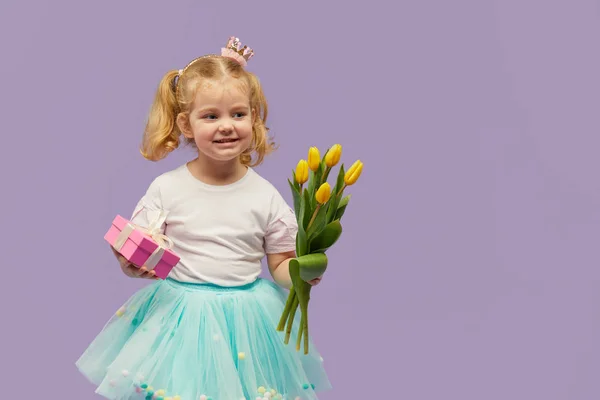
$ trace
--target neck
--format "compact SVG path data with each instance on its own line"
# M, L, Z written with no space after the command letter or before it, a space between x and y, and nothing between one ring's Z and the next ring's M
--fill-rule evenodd
M239 180L246 174L247 168L238 159L224 162L206 159L208 158L200 156L188 164L190 170L196 178L208 184L215 185L225 185L233 183Z

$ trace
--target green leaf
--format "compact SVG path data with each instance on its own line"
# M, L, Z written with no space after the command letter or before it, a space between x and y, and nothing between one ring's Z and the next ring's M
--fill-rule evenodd
M307 235L310 240L312 237L322 231L327 222L327 204L320 207L315 218L311 227L307 231Z
M332 222L335 218L340 200L343 192L338 195L336 194L340 191L344 184L344 176L345 172L343 163L341 164L337 178L336 184L332 192L332 196L329 202L328 210L327 215L327 223Z
M306 265L308 260L303 260L303 258L308 256L302 256L290 260L289 265L289 271L295 293L302 308L306 308L310 299L310 291L311 287L301 276L301 265ZM322 262L312 260L309 256L308 264L313 264L315 268L321 266Z
M299 258L290 260L289 269L293 287L296 294L296 300L292 306L292 310L295 310L294 305L297 307L299 306L301 311L301 321L307 322L308 316L308 305L310 301L310 294L312 286L300 276L301 274L306 276L306 271L301 273L302 268L301 265L306 263ZM292 311L288 319L288 330L284 342L288 343L291 324L289 323L293 323L294 311ZM315 273L307 275L310 277ZM302 327L302 322L299 326ZM304 333L308 333L305 330Z
M308 242L307 235L304 229L299 227L296 237L296 253L299 257L308 253Z
M292 177L291 182L292 182L295 189L299 192L300 190L300 184L296 181L295 172L293 169L292 173Z
M322 252L323 253L337 242L342 233L342 226L339 220L334 220L334 221L325 226L325 228L316 236L311 240L310 247L310 253Z
M327 167L326 163L325 162L325 156L323 156L321 164L321 166L324 172L322 179L322 182L326 182L329 176L330 171L331 173L331 168ZM330 149L328 149L325 155L326 155L329 150Z
M344 164L342 163L337 177L336 184L336 193L341 190L344 185L344 181L345 171Z
M298 224L298 231L296 237L296 253L301 255L306 253L308 245L305 227L306 226L303 222L306 214L307 214L311 211L307 209L307 202L301 197L299 197L300 203L299 210L299 214L297 218ZM306 194L306 189L302 192Z
M325 164L325 159L330 149L327 149L323 155L321 159L321 167L323 171L326 171L327 169L326 162ZM323 182L325 182L329 173L329 171L327 171L325 175L327 175L323 178Z
M294 274L298 272L301 279L306 282L310 281L323 275L327 268L328 261L327 256L323 253L316 253L312 254L309 254L292 259L289 264L290 271L290 275Z
M308 189L309 194L311 194L315 192L315 180L316 182L315 176L315 172L309 169L309 178L307 186L307 191Z
M345 212L347 206L345 205L346 206L339 207L335 215L334 220L341 220L341 219Z
M318 170L313 173L312 178L312 185L310 191L311 205L311 209L315 210L316 204L316 199L315 195L321 184L322 179L321 179L323 171L323 164L321 163L320 162Z
M310 220L312 216L313 210L311 206L310 197L308 190L305 189L303 192L303 197L301 203L303 207L304 205L304 212L305 213L300 216L302 225L305 231L307 227Z
M305 191L306 193L306 189L304 189L300 195L300 209L298 217L298 223L304 230L306 226L302 223L304 219L304 217L307 212L307 206L304 196Z
M350 199L351 195L348 195L341 199L341 200L338 205L337 210L335 214L334 220L341 220L342 216L344 215L346 208Z
M338 209L342 207L345 207L349 202L351 195L349 194L347 195L341 199L338 205Z
M319 167L316 172L316 182L314 187L314 191L312 194L312 204L313 210L316 205L316 200L314 195L321 185L321 184L326 182L328 173L327 168L325 162L325 157L329 150L329 148L322 157L320 162Z
M329 174L331 170L331 168L330 168L326 166L325 165L325 170L323 178L323 182L326 182L329 176Z
M300 194L298 188L297 190L295 186L288 178L288 182L290 186L292 193L293 197L294 209L296 217L297 221L299 216L300 210Z

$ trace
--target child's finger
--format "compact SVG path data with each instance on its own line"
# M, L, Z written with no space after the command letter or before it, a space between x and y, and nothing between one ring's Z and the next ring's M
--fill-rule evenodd
M147 267L145 266L141 266L143 267L137 268L137 275L141 277L143 277L148 271Z
M147 270L149 269L145 266L139 269L144 271L143 272L140 276L140 277L148 279L152 278L155 276L155 272L152 270Z
M139 269L140 268L135 267L134 265L128 264L125 268L127 272L127 274L133 277L139 276L141 273Z

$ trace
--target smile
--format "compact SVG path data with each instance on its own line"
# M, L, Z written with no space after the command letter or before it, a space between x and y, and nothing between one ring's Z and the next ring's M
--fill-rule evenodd
M236 142L240 139L235 138L233 139L226 139L216 140L212 142L214 143L231 143Z

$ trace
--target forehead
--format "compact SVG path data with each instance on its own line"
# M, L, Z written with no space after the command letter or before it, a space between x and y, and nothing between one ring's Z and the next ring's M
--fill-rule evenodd
M204 79L199 82L197 86L195 101L196 105L209 103L234 102L249 102L249 92L247 86L243 80L229 77L215 80L211 79Z

